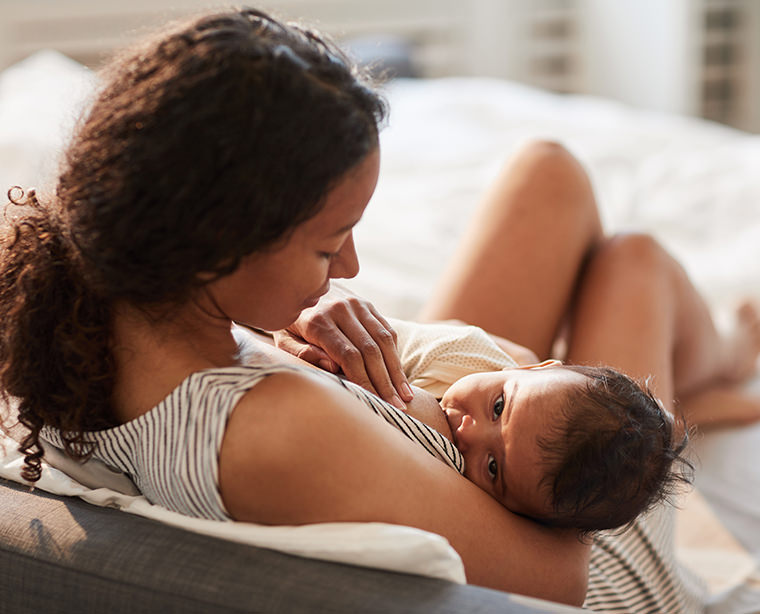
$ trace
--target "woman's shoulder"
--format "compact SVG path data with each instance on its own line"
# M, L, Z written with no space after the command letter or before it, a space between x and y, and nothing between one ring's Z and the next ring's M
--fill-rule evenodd
M265 366L237 365L235 366L206 368L194 371L186 376L167 394L161 400L145 411L111 428L90 432L87 436L97 442L121 438L126 433L142 433L147 429L153 431L157 426L168 422L185 424L188 428L198 420L208 420L204 416L215 415L225 420L245 396L261 382L273 376L285 373L290 375L291 389L298 390L300 381L306 381L307 373L310 369L293 365L269 365ZM62 441L61 434L55 429L45 428L43 435L57 446Z
M381 424L375 415L363 409L359 400L345 388L326 378L305 369L282 369L272 374L242 395L227 423L219 455L219 486L226 507L234 518L262 523L295 524L320 521L301 501L304 492L319 488L315 477L336 464L341 464L340 459L347 452L351 454L365 429L373 430ZM338 511L329 506L330 520L341 520L334 516ZM334 476L341 472L337 467Z
M298 524L308 522L380 520L364 516L364 507L376 489L367 490L361 479L379 480L404 452L419 456L430 471L457 474L412 443L398 431L367 409L363 401L339 381L303 370L283 370L262 381L243 395L229 419L219 455L219 486L226 507L234 518L261 523Z
M303 391L310 390L315 379L322 379L314 369L293 365L274 364L263 366L244 365L205 369L191 373L164 401L151 411L162 411L169 407L176 407L182 414L192 414L200 420L206 414L218 415L225 420L241 406L255 411L262 405L286 408L302 395Z
M265 365L234 365L222 367L213 367L196 370L188 374L161 402L157 403L155 407L166 405L170 401L179 402L183 405L188 402L212 394L217 394L221 391L227 391L232 394L238 393L244 394L253 388L260 382L269 378L274 375L285 374L290 374L294 376L294 381L303 381L313 369L289 364L269 364Z
M338 398L347 398L346 384L336 376L307 366L281 365L253 366L246 365L219 369L209 369L192 374L187 380L190 387L207 387L214 388L227 387L244 391L234 409L240 413L282 411L291 410L303 414L316 404L334 401Z
M198 370L189 374L172 393L181 393L185 390L204 390L212 388L241 388L247 390L254 386L260 381L277 374L287 373L295 375L297 380L305 377L311 369L297 365L283 364L249 365L249 364L221 367L215 367Z

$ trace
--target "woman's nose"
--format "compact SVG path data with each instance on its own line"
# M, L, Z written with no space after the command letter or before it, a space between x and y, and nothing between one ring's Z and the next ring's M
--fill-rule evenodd
M329 273L330 278L354 278L358 273L360 268L357 254L355 248L353 234L351 233L343 244L337 255L332 261Z

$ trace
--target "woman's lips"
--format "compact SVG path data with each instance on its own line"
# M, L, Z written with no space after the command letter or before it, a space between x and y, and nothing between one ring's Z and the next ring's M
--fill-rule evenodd
M315 306L318 302L321 297L321 295L316 295L305 300L302 305L304 310L305 309L310 308Z
M315 306L319 301L319 299L329 291L330 285L328 281L317 293L306 299L303 303L303 309L309 308Z

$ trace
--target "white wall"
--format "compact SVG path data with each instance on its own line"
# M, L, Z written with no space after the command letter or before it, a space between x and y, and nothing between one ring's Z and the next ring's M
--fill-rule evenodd
M642 107L691 114L698 113L698 93L699 83L695 58L700 58L698 32L699 4L689 0L580 0L579 6L581 30L579 38L580 54L583 59L581 82L581 90L592 94L610 97Z
M468 71L472 74L519 79L525 79L527 67L526 23L529 13L525 5L525 0L468 0L469 16L469 45Z
M645 108L696 115L701 112L702 13L706 0L468 0L254 0L255 4L274 9L289 17L306 19L339 37L352 38L388 32L409 41L414 66L425 76L480 75L506 78L540 86L607 97ZM228 4L217 0L0 0L0 69L43 47L53 47L90 66L99 64L111 48L124 45L139 30L205 5ZM737 82L738 102L729 120L735 125L760 131L760 22L760 0L734 0L743 10L743 66ZM534 38L536 19L562 11L575 26L575 32L557 48L552 41L540 41ZM569 56L569 74L557 77L543 76L537 66L548 54Z
M745 20L743 24L742 41L744 45L742 78L741 82L742 94L737 112L736 126L751 131L760 132L760 3L756 0L747 0L744 4L744 14Z

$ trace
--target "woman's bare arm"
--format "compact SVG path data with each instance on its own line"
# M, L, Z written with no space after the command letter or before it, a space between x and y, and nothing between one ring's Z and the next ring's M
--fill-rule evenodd
M366 409L351 394L315 374L283 373L268 377L245 395L231 416L220 454L220 492L233 518L268 524L298 524L333 521L377 521L417 527L445 536L462 557L469 582L498 589L574 604L583 602L587 581L588 547L578 541L575 533L547 529L509 512L470 482L422 450Z

